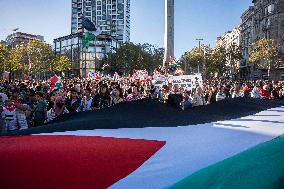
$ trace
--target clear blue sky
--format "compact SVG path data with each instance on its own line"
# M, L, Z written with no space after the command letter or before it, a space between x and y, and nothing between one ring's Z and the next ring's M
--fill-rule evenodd
M196 38L204 38L204 43L214 46L216 37L231 29L240 23L240 16L251 4L252 0L175 0L175 52L177 59L186 51L197 45ZM44 36L46 41L51 44L54 38L70 34L71 14L71 0L0 0L0 40L4 40L7 35L11 33L13 29L19 27L21 32L33 33ZM155 44L160 47L163 47L164 25L164 0L131 0L131 41L135 43L147 43Z

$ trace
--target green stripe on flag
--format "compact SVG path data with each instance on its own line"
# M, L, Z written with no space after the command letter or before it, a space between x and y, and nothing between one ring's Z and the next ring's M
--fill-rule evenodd
M90 32L86 32L84 35L82 41L83 39L83 47L85 48L89 48L90 44L94 41L96 40L96 36L92 33Z
M274 140L261 144L244 152L206 168L186 178L172 187L172 189L284 189L284 134Z

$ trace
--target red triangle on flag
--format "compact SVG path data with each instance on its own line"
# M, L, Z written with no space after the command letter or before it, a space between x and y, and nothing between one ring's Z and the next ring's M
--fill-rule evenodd
M0 179L1 187L7 189L23 188L34 189L61 189L66 188L71 189L75 188L86 189L92 188L101 189L109 187L121 179L127 176L138 168L161 148L165 145L166 142L141 140L94 137L64 136L24 136L20 137L0 137L0 152L1 172Z

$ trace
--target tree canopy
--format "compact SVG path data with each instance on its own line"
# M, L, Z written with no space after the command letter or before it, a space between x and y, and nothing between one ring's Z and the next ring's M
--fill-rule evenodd
M134 69L138 70L145 69L149 72L153 72L155 68L162 64L163 62L163 57L164 51L162 48L158 48L148 43L144 44L125 43L119 48L114 51L109 53L107 57L107 67L108 71L113 72L117 72L120 74L130 74Z

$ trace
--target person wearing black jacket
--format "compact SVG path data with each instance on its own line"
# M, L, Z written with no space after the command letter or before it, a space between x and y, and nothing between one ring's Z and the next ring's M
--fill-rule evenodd
M66 107L70 113L73 113L81 111L78 109L80 109L81 101L78 96L78 92L74 89L73 89L69 92L71 92L71 95L70 100L69 98L66 102Z
M107 85L105 84L103 84L100 86L99 93L94 97L92 105L93 109L101 109L106 108L110 106L111 100L110 93Z

